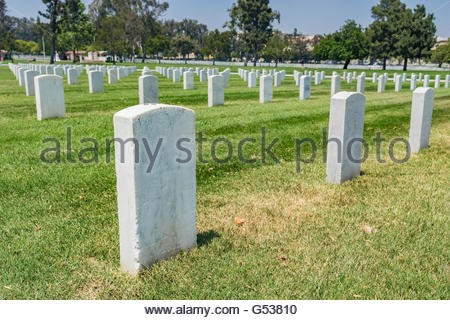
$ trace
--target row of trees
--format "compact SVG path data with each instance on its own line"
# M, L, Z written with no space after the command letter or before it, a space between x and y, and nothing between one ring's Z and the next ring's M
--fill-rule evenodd
M380 0L380 3L372 8L373 22L365 29L352 20L347 21L337 32L323 36L304 37L296 30L291 34L285 34L273 28L274 22L280 22L280 13L271 9L269 0L237 0L229 10L229 21L225 23L226 31L217 30L209 31L206 25L190 19L180 21L162 20L169 7L168 2L153 0L93 0L88 9L84 7L83 0L42 0L46 8L36 20L7 17L5 0L0 0L0 47L35 52L48 46L52 64L57 51L62 58L67 51L73 51L73 58L77 58L76 52L80 49L106 51L113 57L113 62L118 57L140 57L143 63L148 56L159 58L180 56L185 59L193 53L197 59L209 58L228 61L234 58L246 61L252 61L256 65L257 61L262 58L266 61L291 61L302 62L330 60L343 63L346 70L351 60L371 58L371 62L380 61L385 69L388 60L394 58L403 60L405 71L409 61L416 59L430 59L441 64L449 61L447 45L437 49L433 54L431 50L435 43L436 28L433 14L428 14L423 4L411 9L399 0Z
M379 4L372 8L373 23L365 30L353 20L348 21L339 31L326 36L314 50L317 57L323 60L336 60L345 62L344 69L346 69L351 59L363 59L369 57L373 60L381 60L385 71L388 58L399 58L403 60L404 70L407 70L408 60L429 58L432 54L431 50L435 44L436 27L434 23L434 14L428 14L424 5L418 5L412 10L399 0L381 0Z

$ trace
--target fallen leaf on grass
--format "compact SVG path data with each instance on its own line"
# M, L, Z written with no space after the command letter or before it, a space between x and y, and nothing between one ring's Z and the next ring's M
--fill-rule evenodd
M245 224L246 220L246 219L241 218L237 217L235 219L235 224L238 226L243 226Z
M371 234L374 232L374 229L370 226L366 224L365 223L362 227L362 231L365 233L370 235Z

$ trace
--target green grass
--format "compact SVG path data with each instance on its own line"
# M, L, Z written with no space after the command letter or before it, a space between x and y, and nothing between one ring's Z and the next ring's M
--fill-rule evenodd
M0 67L0 297L4 299L450 299L450 212L449 208L450 146L450 90L441 88L436 93L430 147L400 166L389 160L383 165L375 161L373 137L379 132L388 140L398 137L408 138L411 103L411 94L406 83L403 92L395 94L392 81L388 84L386 93L376 94L376 85L368 81L365 138L370 141L371 157L362 167L364 175L339 187L325 183L325 167L320 154L316 162L303 166L300 175L295 172L295 138L312 137L322 150L322 128L328 128L330 93L330 80L312 88L312 99L300 102L293 78L289 76L280 88L275 88L273 104L258 104L258 89L248 89L243 81L234 74L226 93L226 107L207 108L207 87L196 80L196 90L184 92L181 83L174 84L160 77L160 102L192 108L196 113L197 131L209 140L204 146L205 159L209 160L211 140L222 136L231 139L234 147L233 159L227 164L198 163L198 248L159 263L134 278L120 271L117 208L114 164L105 162L105 147L101 146L100 162L91 164L71 163L63 159L60 164L46 165L39 160L40 151L48 146L42 140L51 136L61 139L64 147L67 126L72 128L74 153L87 146L79 141L88 136L102 141L113 136L112 116L115 112L138 103L137 73L114 85L105 85L105 94L88 95L87 77L84 73L78 86L65 86L67 118L38 122L36 116L34 97L27 97L7 67ZM260 139L262 127L266 128L268 141L278 137L281 141L274 150L281 163L270 161L262 165L260 147L249 145L245 148L245 156L259 161L253 165L238 162L236 149L239 140L246 137ZM375 229L370 235L362 231L363 224ZM343 84L343 90L355 90L356 82L351 85ZM395 152L400 159L404 153L400 144ZM387 160L388 143L381 148ZM235 223L235 218L246 220L241 226Z

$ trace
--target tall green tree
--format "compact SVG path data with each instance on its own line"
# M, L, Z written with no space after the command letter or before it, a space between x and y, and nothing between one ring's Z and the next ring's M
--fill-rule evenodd
M274 60L277 68L279 62L281 62L286 55L287 51L289 47L289 42L286 36L279 30L275 30L270 40L262 51L262 55L265 59L270 61Z
M161 54L164 54L168 52L170 48L170 42L168 38L161 34L151 38L147 41L146 49L150 52L159 60L159 63L161 63Z
M205 39L205 43L202 52L206 56L212 56L213 60L213 65L215 65L215 61L220 59L221 60L228 60L231 58L232 42L232 33L229 31L221 32L217 29L210 32Z
M446 43L446 44L438 46L434 52L432 53L431 60L433 63L437 63L439 68L441 68L444 62L445 63L450 63L450 43Z
M50 37L50 64L55 64L55 59L57 38L60 32L60 25L61 19L63 12L63 0L42 0L46 7L46 11L44 12L39 11L39 15L44 18L49 20L48 28L48 32Z
M12 51L15 45L15 41L12 30L11 25L10 19L7 14L7 9L6 5L5 0L0 0L0 49L3 49L9 52L9 56L12 61Z
M363 59L369 55L369 41L361 26L357 24L354 20L348 20L340 29L339 31L325 37L314 49L317 57L322 60L325 59L344 61L344 69L347 69L349 64L352 59Z
M114 64L116 63L116 59L119 55L121 57L125 51L127 42L126 36L123 31L125 27L124 21L120 17L116 16L107 16L101 20L96 33L95 46L99 49L106 49L112 55Z
M424 5L418 5L413 11L409 9L405 10L404 14L400 23L399 22L400 30L396 37L397 41L396 43L397 55L403 59L403 70L406 71L408 64L408 59L423 59L431 56L431 50L436 41L436 27L434 23L434 14L427 14L426 9Z
M59 47L64 48L69 48L73 53L73 63L78 62L78 58L76 52L82 47L90 44L93 40L93 27L90 19L85 13L85 4L80 0L66 0L64 6L61 27L61 33L58 40Z
M179 35L174 37L171 42L171 45L174 51L182 56L186 64L187 62L187 56L195 50L196 44L194 40L190 37L190 36L182 34L184 35Z
M397 46L398 36L400 34L402 25L406 15L406 5L399 0L380 0L380 3L371 9L373 22L368 28L367 33L371 43L371 57L375 59L381 59L383 63L383 70L386 70L386 64L388 59L396 56L398 50Z
M248 51L247 54L247 58L252 57L254 62L254 66L256 66L257 61L262 50L269 41L273 33L273 25L274 21L280 22L280 16L279 12L273 10L270 6L269 0L238 0L229 11L231 20L228 24L231 29L242 39Z

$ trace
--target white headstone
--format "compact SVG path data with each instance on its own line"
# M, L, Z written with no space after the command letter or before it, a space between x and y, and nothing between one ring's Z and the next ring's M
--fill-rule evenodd
M394 80L395 82L395 92L400 92L402 89L403 84L402 81L402 76L400 75L396 75Z
M434 99L434 91L430 88L419 88L414 91L413 96L410 129L409 140L412 152L417 153L422 149L428 147L431 128Z
M440 75L436 75L435 80L435 87L436 89L440 88L440 79L441 81Z
M384 76L384 75L380 76L379 75L378 82L378 93L381 93L385 91L385 87L386 79Z
M361 74L357 79L357 92L363 94L365 93L365 75Z
M165 105L139 105L120 111L114 115L116 166L120 244L120 259L122 269L132 274L136 274L140 271L151 266L156 262L170 257L183 250L187 250L196 246L197 237L196 224L196 173L195 116L193 111L185 108Z
M103 76L103 72L101 71L91 71L88 73L89 89L89 93L103 93L104 91Z
M35 89L34 78L38 76L39 76L39 72L30 70L26 71L25 72L25 80L26 96L34 96L35 94Z
M255 88L257 84L256 72L250 72L248 76L248 87L251 88Z
M21 86L25 86L25 73L26 69L24 68L18 68L18 73L19 85Z
M78 83L78 71L74 68L69 68L67 71L67 77L68 85L74 85Z
M378 77L377 73L373 73L372 83L375 83L373 84L377 83Z
M150 75L146 75L148 76L143 76L139 77L139 103L142 104L157 104L158 102L158 79L156 76Z
M331 96L333 96L339 92L340 92L341 88L341 79L339 75L333 75L331 79Z
M117 69L113 68L109 69L108 68L107 74L108 72L108 82L110 85L113 84L117 83L118 79L118 73Z
M311 77L309 76L302 76L300 79L299 92L299 96L300 100L305 100L310 98L311 94Z
M62 77L51 75L42 75L34 78L35 84L35 95L37 112L37 116L38 120L41 120L51 118L65 117L65 107L64 90L63 81Z
M362 144L364 124L365 104L366 100L363 94L357 93L341 92L332 97L330 110L329 133L327 160L327 182L334 184L341 184L360 175L361 163L363 159Z
M269 75L265 75L260 78L260 103L263 103L272 102L273 98L273 77Z
M64 73L63 68L61 67L55 67L53 71L54 71L54 75L56 75L62 77L63 77Z
M207 71L203 69L204 70L200 70L199 75L200 82L204 82L207 81Z
M417 78L415 74L413 74L411 75L410 86L410 90L413 91L416 89L417 85Z
M425 75L424 78L423 86L426 88L430 87L430 75Z
M445 88L448 89L450 85L450 75L446 75L445 82Z
M280 72L275 72L274 75L274 86L277 87L281 86L282 80L282 73Z
M194 90L194 72L190 71L185 71L183 74L183 86L184 90Z
M217 106L224 105L224 90L223 77L221 76L216 75L212 76L208 76L208 106L211 107Z

